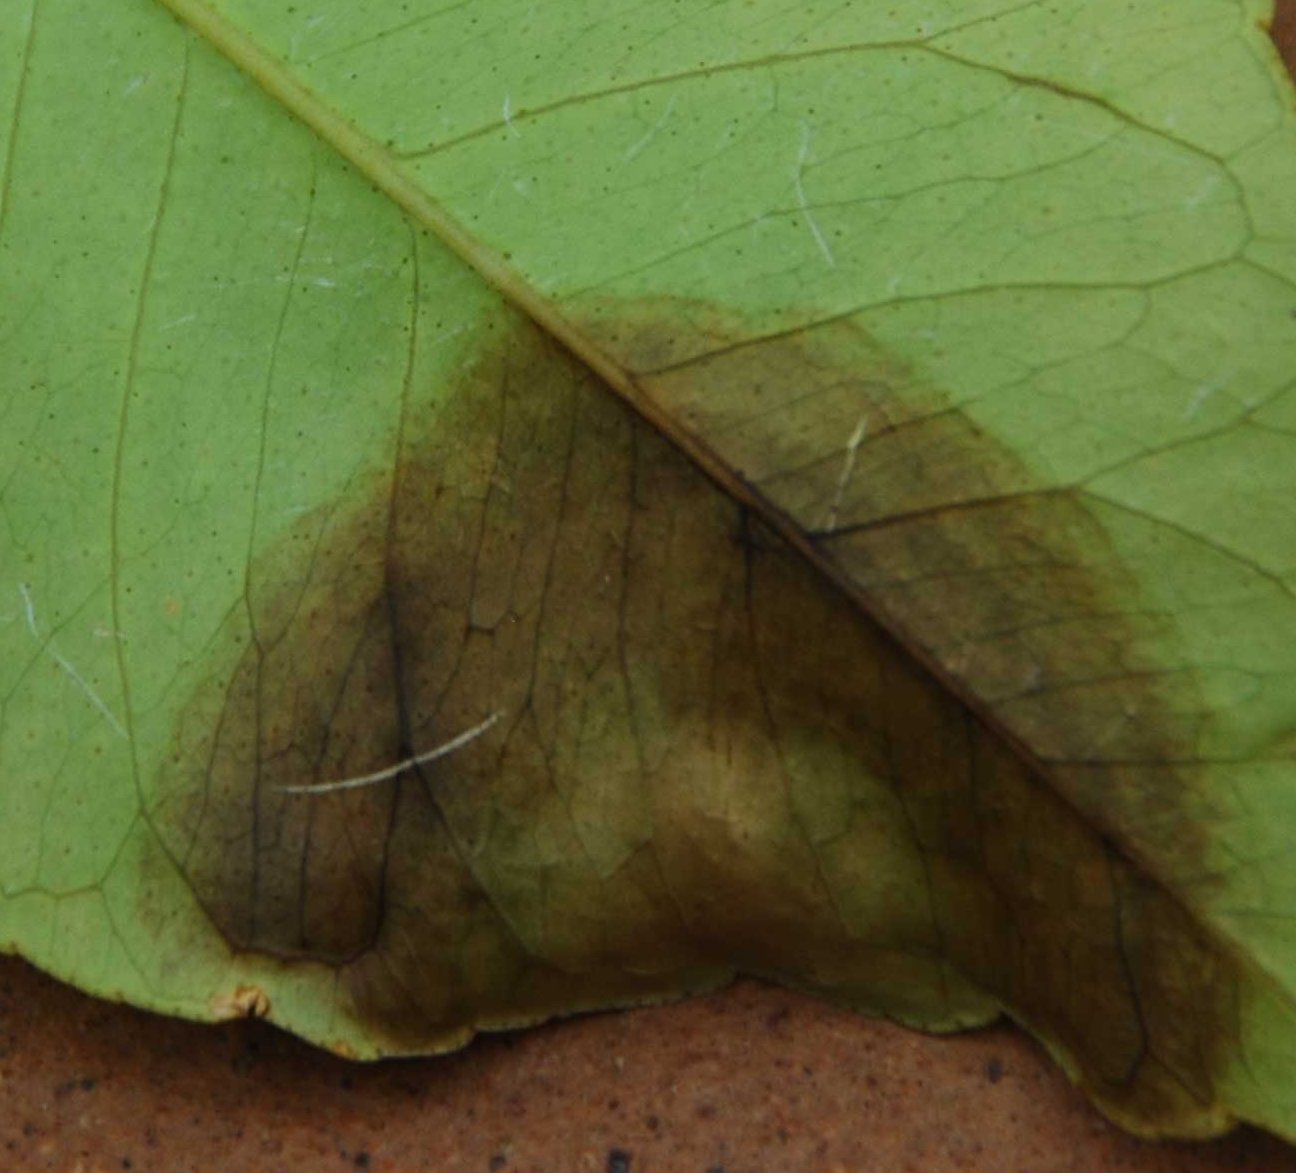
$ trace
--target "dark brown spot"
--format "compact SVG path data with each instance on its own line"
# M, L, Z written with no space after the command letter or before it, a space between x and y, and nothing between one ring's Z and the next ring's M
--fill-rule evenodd
M1173 761L1196 705L1192 680L1131 671L1146 641L1172 638L1131 606L1131 584L1093 517L1075 500L1034 495L1032 473L859 330L846 327L680 359L680 307L625 310L606 336L665 370L642 374L643 389L744 479L725 494L567 355L521 321L484 348L456 386L417 396L392 444L395 459L278 534L253 565L178 725L150 817L166 852L230 947L281 968L333 968L349 1045L381 1052L445 1049L479 1029L710 988L738 970L774 977L904 1021L943 1027L986 1021L1004 1004L1068 1058L1108 1107L1169 1119L1210 1111L1221 1050L1228 1046L1235 973L1188 913L1148 872L1142 846L1115 833L1151 804L1177 836L1173 866L1188 868L1201 856L1194 791L1174 769L1132 779L1133 764ZM499 710L499 725L451 756L346 794L290 795L283 788L365 775L424 752ZM1124 764L1075 760L1116 708L1140 714L1100 748ZM862 416L873 422L840 494L841 445ZM741 389L766 388L765 428L740 415ZM801 419L793 379L823 396L818 414ZM1089 687L1117 664L1129 677L1113 688ZM788 541L752 513L760 502Z

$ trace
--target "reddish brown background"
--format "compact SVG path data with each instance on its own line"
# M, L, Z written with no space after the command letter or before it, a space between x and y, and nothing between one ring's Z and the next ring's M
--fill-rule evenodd
M784 991L744 982L721 994L675 1006L583 1018L517 1035L483 1039L456 1057L365 1066L347 1064L255 1022L213 1028L172 1021L87 998L11 958L0 963L0 1169L113 1170L461 1170L483 1173L594 1171L600 1173L757 1173L774 1170L879 1173L1088 1173L1105 1170L1171 1173L1296 1170L1296 1149L1249 1129L1209 1144L1143 1144L1120 1134L1089 1108L1028 1039L1008 1026L939 1040L859 1017ZM1275 37L1296 74L1296 0L1279 0Z

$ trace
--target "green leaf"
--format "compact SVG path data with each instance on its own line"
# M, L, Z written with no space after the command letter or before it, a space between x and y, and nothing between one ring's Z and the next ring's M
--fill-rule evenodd
M258 1012L320 1044L360 1056L447 1049L479 1030L675 995L755 972L932 1030L971 1026L1006 1011L1038 1035L1107 1113L1143 1133L1205 1134L1244 1118L1296 1136L1296 853L1296 458L1296 131L1292 93L1250 0L744 4L323 3L29 0L2 9L0 263L0 943L90 990L199 1019ZM292 791L385 773L353 790ZM410 762L475 729L452 754Z

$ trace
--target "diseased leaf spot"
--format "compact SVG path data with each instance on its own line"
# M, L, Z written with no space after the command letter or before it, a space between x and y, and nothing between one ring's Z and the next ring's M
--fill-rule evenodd
M397 459L327 507L296 517L250 573L252 612L232 611L209 671L180 718L153 817L171 856L231 948L293 966L334 966L348 1013L384 1051L443 1049L478 1029L711 987L739 970L779 978L909 1021L947 1026L984 1021L1006 1002L1076 1065L1107 1102L1174 1114L1210 1102L1233 977L1188 915L1082 818L1008 731L924 666L952 649L904 646L827 580L844 536L864 535L882 621L904 639L913 605L935 612L934 631L986 633L965 670L1014 677L1022 650L1042 676L1015 701L1026 713L1081 656L1081 683L1114 661L1128 669L1133 628L1121 618L1119 568L1092 556L1096 535L1084 512L1062 498L1033 502L1030 475L933 393L922 403L892 393L906 372L853 330L725 349L644 383L729 446L721 454L763 490L800 464L805 518L837 509L837 525L797 555L528 324L497 332L462 378L404 421ZM702 310L647 306L605 320L641 354L665 357ZM1114 695L1171 739L1186 683L1135 674ZM1111 803L1162 803L1163 826L1179 800L1100 765L1088 786ZM761 389L779 446L742 423L722 427L727 388ZM838 438L795 426L795 389L824 395ZM1020 552L1019 563L978 578L965 556L987 548ZM416 759L498 710L499 724L434 761ZM369 775L384 781L319 797L284 790ZM1079 685L1069 701L1082 732L1105 712ZM1076 641L1071 610L1107 615L1104 629ZM914 578L919 566L949 569L944 588ZM1034 612L1041 596L1063 608L1056 616ZM1021 635L1044 619L1043 643Z

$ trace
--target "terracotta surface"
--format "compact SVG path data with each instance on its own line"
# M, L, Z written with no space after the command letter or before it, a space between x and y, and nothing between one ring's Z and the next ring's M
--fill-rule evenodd
M941 1040L875 1022L778 989L743 982L723 994L668 1007L578 1019L517 1035L486 1038L456 1057L361 1066L334 1059L256 1022L213 1028L162 1019L84 998L15 961L0 963L0 1143L6 1148L0 1167L99 1170L464 1170L476 1173L565 1170L616 1173L760 1173L777 1170L1050 1173L1114 1170L1166 1173L1296 1169L1296 1150L1249 1130L1209 1145L1149 1145L1132 1140L1097 1117L1022 1035L1005 1027Z
M1096 1115L1026 1037L1007 1027L939 1040L868 1020L784 991L743 983L724 993L681 1005L577 1019L518 1035L483 1039L459 1056L365 1067L347 1064L254 1022L210 1029L91 1000L10 958L0 961L0 1169L115 1170L467 1170L479 1173L586 1170L614 1173L759 1173L766 1170L1058 1173L1107 1170L1184 1173L1230 1170L1296 1171L1296 1149L1248 1129L1211 1144L1144 1144L1126 1137ZM1275 36L1296 66L1296 0L1281 0Z

